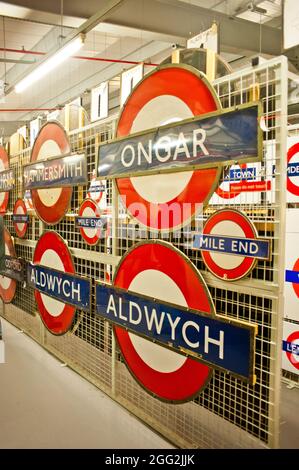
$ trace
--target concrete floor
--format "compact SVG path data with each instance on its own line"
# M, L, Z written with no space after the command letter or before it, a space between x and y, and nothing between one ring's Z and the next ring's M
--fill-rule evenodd
M0 364L0 448L71 448L130 449L162 449L173 448L170 444L153 432L123 408L101 392L94 386L67 367L61 367L61 363L25 334L18 333L17 329L2 319L3 327L3 338L5 342L6 364Z
M18 332L18 330L6 321L2 320L3 326L3 337L5 341L6 363L0 365L0 448L74 448L131 449L164 449L173 448L170 444L157 435L128 412L88 382L67 367L61 367L61 363L27 336ZM299 425L298 421L299 389L288 390L283 383L282 388L281 426L281 448L299 448Z

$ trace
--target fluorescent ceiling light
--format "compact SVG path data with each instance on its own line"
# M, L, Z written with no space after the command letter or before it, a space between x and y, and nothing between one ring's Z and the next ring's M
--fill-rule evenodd
M73 39L47 59L46 59L23 79L15 86L15 90L18 94L22 92L37 81L42 78L54 69L80 49L83 45L85 36L82 34Z

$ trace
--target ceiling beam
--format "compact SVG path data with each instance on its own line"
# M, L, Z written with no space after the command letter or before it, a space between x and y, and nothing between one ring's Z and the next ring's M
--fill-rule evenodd
M210 27L211 23L215 20L220 26L220 47L222 52L233 52L243 50L251 54L261 52L270 55L281 55L281 30L265 25L260 25L256 23L229 16L222 13L204 8L177 0L126 0L119 8L106 15L105 22L115 26L115 34L117 34L117 27L127 27L133 30L150 31L156 34L163 34L168 36L168 40L172 37L188 38ZM79 0L72 0L72 2L65 2L64 9L64 16L75 18L93 14L105 4L105 0L90 0L86 2ZM33 12L32 16L37 20L47 14L59 16L54 2L50 0L39 1L27 0L15 0L9 3L22 7L42 9L44 12ZM25 17L30 20L30 11ZM260 30L262 34L260 51Z

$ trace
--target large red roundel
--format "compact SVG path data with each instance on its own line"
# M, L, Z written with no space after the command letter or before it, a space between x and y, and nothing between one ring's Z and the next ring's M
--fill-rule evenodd
M136 86L127 101L120 115L116 133L117 137L125 136L130 134L173 122L214 111L220 108L220 104L216 94L204 76L192 67L172 64L160 67L149 74ZM206 204L218 184L221 169L208 169L138 177L120 178L115 181L124 204L130 214L138 220L141 224L154 230L172 230L188 223L200 208L200 204Z
M289 352L286 353L286 354L291 364L298 370L299 370L299 357L296 355ZM299 333L297 330L289 335L286 341L290 343L292 343L299 344Z
M31 190L32 201L35 209L40 219L48 225L53 225L58 223L63 218L69 207L72 195L72 188L66 187L68 188L52 188ZM64 128L57 122L47 122L40 130L34 143L31 154L31 163L51 157L67 154L70 152L70 146L68 138Z
M13 300L16 290L16 281L5 276L0 275L0 296L4 303L9 303ZM10 256L15 258L16 256L13 240L8 230L4 226L4 233L5 251L5 255Z
M203 234L208 235L215 235L233 237L240 237L253 239L257 238L257 232L254 226L244 214L234 209L221 209L210 216L204 225ZM202 258L207 267L216 277L230 281L234 281L245 277L254 267L257 261L254 257L238 256L226 253L207 251L201 251Z
M68 273L75 274L75 269L71 255L62 237L53 231L48 231L42 235L38 241L34 252L33 263L38 264ZM76 308L35 290L35 297L40 315L44 324L49 331L56 335L60 335L66 333L71 327L75 316Z
M0 172L9 169L9 159L6 150L2 147L0 147ZM0 192L0 214L3 215L6 213L9 197L9 192L7 191L5 192Z
M138 244L123 257L114 276L113 284L125 289L175 304L200 310L214 315L215 311L210 295L200 274L196 268L185 255L168 243L153 241ZM148 391L155 396L165 401L180 402L189 400L197 394L208 382L211 375L211 369L206 365L169 350L127 331L120 327L114 327L115 334L122 354L130 371L138 382Z
M299 143L297 143L290 147L287 154L287 164L289 164L290 163L292 159L294 159L294 163L297 163L299 158ZM288 174L287 176L287 190L293 194L299 196L299 186L298 184L294 184L294 179L292 179ZM297 176L296 181L299 180Z

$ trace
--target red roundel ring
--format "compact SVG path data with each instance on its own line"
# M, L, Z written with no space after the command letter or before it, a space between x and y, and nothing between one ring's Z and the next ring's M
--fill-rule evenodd
M13 299L15 295L16 289L16 284L17 286L16 280L11 279L5 276L0 275L0 296L4 303L10 303ZM4 227L5 254L12 257L16 257L16 254L12 238L8 230Z
M62 237L53 231L48 231L43 234L38 241L34 252L33 263L43 265L58 270L73 274L75 274L75 269L71 255ZM34 293L40 315L45 326L52 334L61 335L65 333L71 328L74 318L76 310L74 306L68 305L64 303L43 294L36 289Z
M232 281L240 279L247 275L254 267L257 261L255 258L232 255L221 253L216 253L201 250L201 253L203 260L206 266L212 274L221 279ZM209 235L226 235L223 233L219 233L215 227L219 226L219 224L234 224L236 228L240 230L239 234L235 233L229 234L225 234L228 236L239 236L253 239L257 238L257 232L254 226L245 215L238 211L233 209L222 209L212 214L207 220L204 226L203 234ZM225 260L229 260L232 256L235 261L234 266L225 266ZM222 257L223 264L214 261L216 256Z
M81 217L91 217L95 218L96 217L100 218L100 210L96 202L91 199L85 199L81 205L78 214ZM102 228L84 228L80 227L80 231L81 235L86 242L86 243L90 245L94 245L98 242L102 235Z
M33 204L39 218L48 225L56 224L63 218L69 207L72 195L72 188L68 187L66 188L55 188L37 189L31 190L31 195ZM40 130L34 143L31 154L31 163L48 158L52 156L57 156L67 154L70 152L70 146L68 138L64 128L57 122L47 122Z
M291 180L291 179L287 174L287 190L293 194L299 196L299 186L294 184ZM289 164L294 155L299 154L299 143L294 144L291 148L289 148L287 155L287 164Z
M299 298L299 284L297 283L292 283L292 288L293 286L294 291L298 298ZM294 265L292 270L295 271L299 271L299 260L298 258Z
M299 370L299 361L296 361L294 358L292 353L286 352L287 357L291 364L298 370ZM299 333L297 330L289 335L286 341L290 343L294 342L297 340L299 340Z
M116 133L117 137L127 136L131 133L137 132L197 115L202 115L220 109L220 103L216 94L202 74L192 67L178 64L163 65L147 75L138 83L127 100L120 115ZM166 230L178 228L188 223L198 210L199 204L207 204L219 181L220 169L212 168L207 169L160 175L143 176L117 179L116 183L123 202L129 213L142 225L155 230ZM179 210L171 211L175 206L179 206ZM189 210L182 210L187 206ZM166 217L162 214L170 214Z
M20 198L16 200L13 211L13 215L22 215L27 216L27 209L24 200ZM28 226L28 222L21 222L23 223L18 222L14 222L14 226L16 233L19 238L24 238L27 231Z
M224 199L232 199L236 197L241 194L242 190L241 189L239 190L232 191L231 189L227 190L221 188L221 184L225 183L225 181L222 181L222 182L215 191L218 196ZM241 169L245 169L247 168L247 164L241 164L239 165ZM240 184L241 186L242 182L240 182ZM231 183L229 182L228 182L229 184Z
M157 241L136 244L121 260L113 279L113 285L135 292L199 310L215 315L214 306L207 288L199 272L186 256L167 242ZM176 353L128 332L120 327L113 327L122 354L127 366L134 377L148 392L162 400L178 403L188 401L206 386L211 376L211 368L194 360Z
M9 169L9 159L6 150L2 147L0 147L0 172ZM9 197L9 191L5 191L7 192L0 192L0 214L3 215L6 213Z
M96 203L100 203L101 200L103 195L103 191L94 191L93 189L99 185L105 184L104 183L104 181L100 180L98 181L96 178L95 174L95 170L94 169L93 174L90 182L90 186L89 189L87 193L87 198L94 200Z

